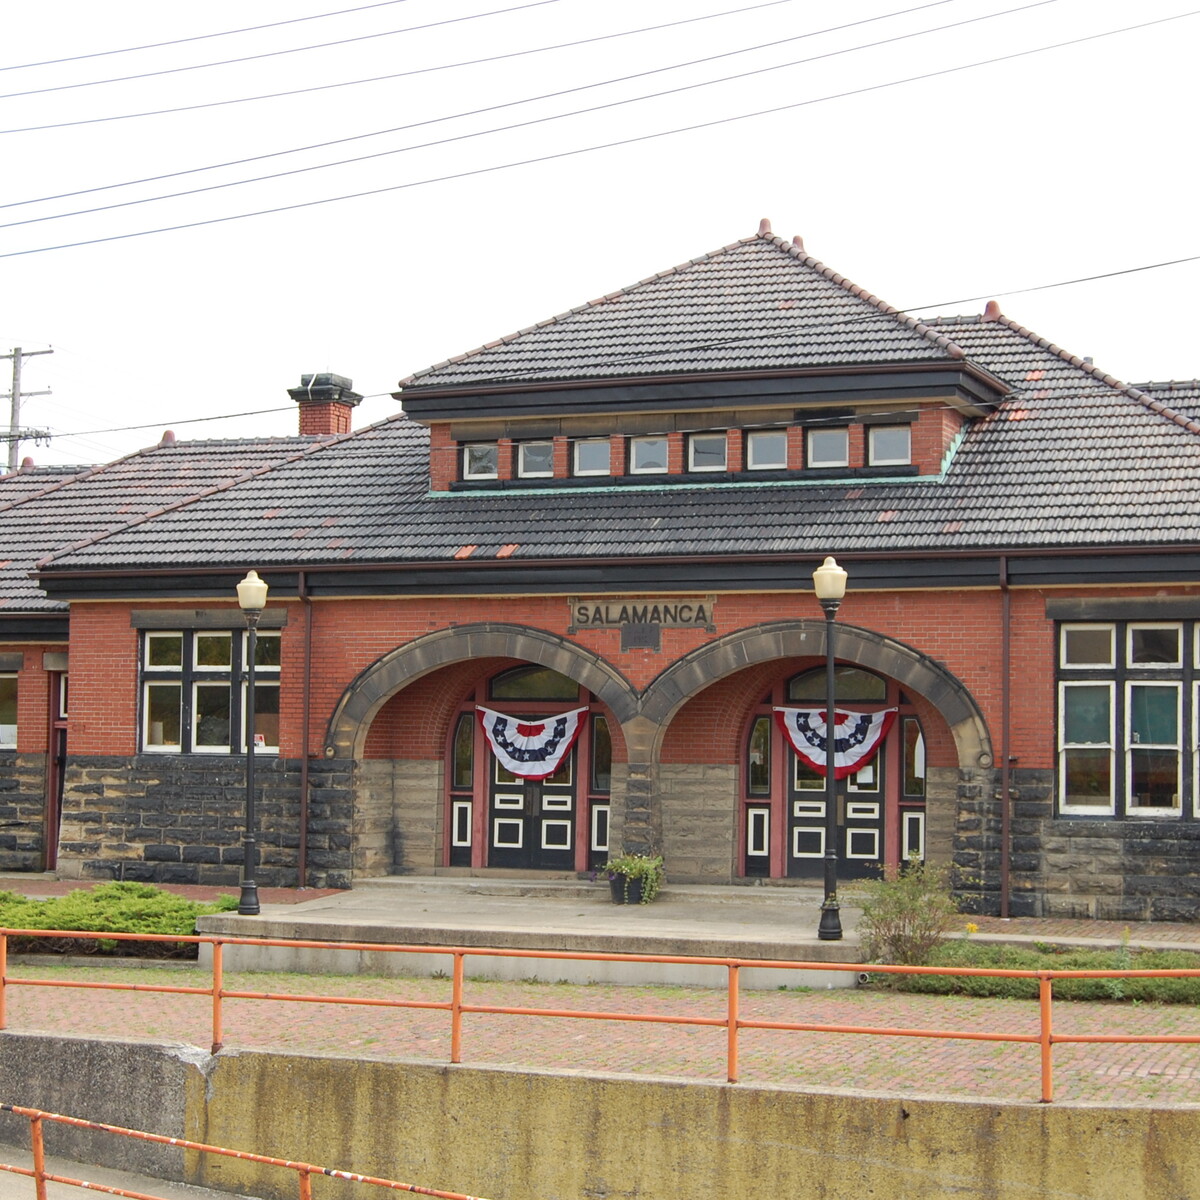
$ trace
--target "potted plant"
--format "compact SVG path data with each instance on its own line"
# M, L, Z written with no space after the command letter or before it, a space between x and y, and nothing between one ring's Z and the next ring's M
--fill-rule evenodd
M600 870L609 881L612 901L619 904L649 904L660 891L664 876L662 855L624 854L611 858Z

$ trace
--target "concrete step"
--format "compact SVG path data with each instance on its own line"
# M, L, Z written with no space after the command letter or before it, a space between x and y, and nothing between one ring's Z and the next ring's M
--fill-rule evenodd
M400 898L407 894L455 896L490 896L510 898L535 897L565 900L588 900L610 902L608 880L550 873L534 877L520 872L496 874L488 871L457 874L406 874L354 879L352 891L375 892ZM697 901L757 906L820 903L821 885L815 882L764 882L710 885L664 883L657 901Z

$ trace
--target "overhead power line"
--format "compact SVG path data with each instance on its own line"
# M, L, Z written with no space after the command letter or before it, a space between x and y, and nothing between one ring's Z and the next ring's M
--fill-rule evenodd
M576 156L724 125L913 83L1094 41L1196 15L1194 11L977 61L796 102L591 145L409 182L252 211L58 244L0 253L0 259L131 239L138 237L202 227L389 193L437 183L453 181Z
M458 23L479 18L500 15L561 2L561 0L528 0L524 3L483 13L470 14L427 23L306 46L264 52L220 61L170 68L118 77L65 84L0 95L0 99L10 99L109 84L127 82L216 67L232 65L318 49L323 49Z
M1102 280L1192 262L1200 261L1200 255L1196 255L1093 275L1068 280L999 292L993 292L930 304L910 306L898 311L905 312L915 312L933 308L942 308L952 305L997 299L1043 291L1082 283Z
M499 133L512 131L747 78L902 41L1058 2L1054 0L1034 0L1022 6L808 57L650 93L445 138L330 162L291 169L251 178L204 186L158 196L147 197L0 224L0 228L8 228L173 199L357 163L417 150L433 148ZM387 133L404 131L595 89L710 62L818 35L833 30L823 30L619 77L417 122L380 132ZM328 145L381 135L375 132L321 144ZM278 154L295 153L300 151L285 151Z
M33 62L0 66L0 72L61 64L114 55L162 48L221 37L276 28L283 26L350 14L407 2L409 0L379 0L375 3L325 13L321 13L235 29L196 35L164 41Z
M8 129L0 129L0 134L36 132L115 121L176 114L263 100L278 99L347 87L411 77L446 70L485 64L562 49L572 48L639 34L667 29L789 3L794 0L762 0L749 6L691 17L665 23L483 57L375 76L245 97L239 97L175 107ZM932 0L914 8L820 31L826 32L956 1L952 0Z

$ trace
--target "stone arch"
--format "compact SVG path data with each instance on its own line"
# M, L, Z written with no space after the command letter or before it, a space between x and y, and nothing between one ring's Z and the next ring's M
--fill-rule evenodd
M655 678L643 695L641 714L657 729L660 740L676 711L689 699L710 684L748 666L775 659L826 655L826 630L824 621L803 620L762 625L732 633L687 655ZM957 751L959 768L992 767L994 760L991 738L981 711L966 687L940 664L910 646L882 634L838 622L835 650L839 661L854 663L891 677L935 706L949 726Z
M622 725L637 715L637 694L626 679L598 656L550 633L521 626L492 623L481 623L437 631L396 648L363 670L348 686L330 717L325 740L326 758L360 758L370 725L379 709L395 692L417 679L444 666L467 659L514 658L545 666L578 681L604 703Z

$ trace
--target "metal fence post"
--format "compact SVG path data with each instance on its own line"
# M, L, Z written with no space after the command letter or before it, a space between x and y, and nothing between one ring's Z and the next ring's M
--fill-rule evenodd
M727 1081L735 1084L738 1080L738 1032L739 1010L739 976L740 968L732 963L728 969L727 1020Z
M1051 1103L1053 1098L1052 1043L1052 978L1043 974L1039 979L1040 1036L1041 1062L1041 1102Z

